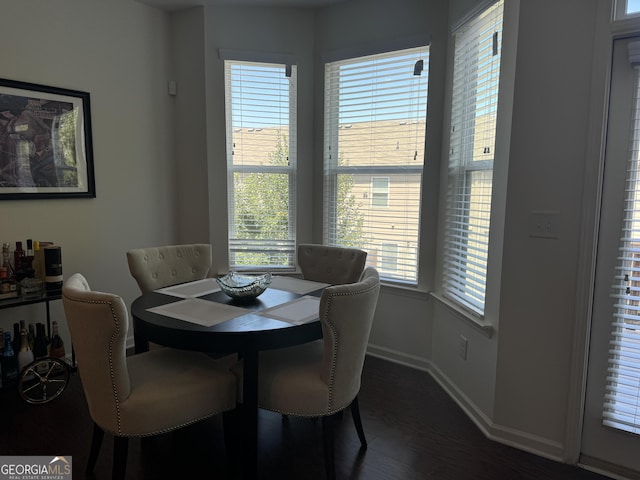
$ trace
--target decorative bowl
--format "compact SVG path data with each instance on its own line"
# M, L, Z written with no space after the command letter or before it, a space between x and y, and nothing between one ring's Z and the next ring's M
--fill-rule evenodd
M233 298L242 300L255 299L267 289L271 282L272 277L270 273L254 274L256 275L246 274L241 274L232 271L221 277L216 278L218 284L224 293Z

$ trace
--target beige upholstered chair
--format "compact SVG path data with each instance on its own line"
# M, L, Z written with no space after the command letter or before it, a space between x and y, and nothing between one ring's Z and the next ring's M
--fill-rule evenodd
M130 272L137 283L142 293L146 293L161 288L186 282L204 279L208 276L212 263L212 250L210 244L186 244L132 249L127 252L127 260ZM136 352L143 350L160 348L159 345L150 342L140 345L136 337Z
M127 251L127 260L131 274L138 283L140 290L144 293L168 286L186 282L204 279L208 276L212 262L212 250L210 244L191 244L187 245L175 245L134 249Z
M373 267L367 267L363 273L361 281L356 283L327 287L321 297L319 313L324 339L284 349L264 351L260 353L258 394L259 407L286 415L304 417L322 417L327 478L335 478L333 447L333 416L349 406L362 447L367 447L359 413L358 396L366 349L377 303L380 286L378 273ZM232 371L241 376L242 365L238 364Z
M302 244L298 246L297 257L298 263L304 279L326 283L333 285L358 282L366 263L367 252L354 248L348 248L311 244Z
M236 409L236 377L205 354L164 348L126 358L125 352L129 320L127 309L121 297L111 294L91 291L86 279L77 272L65 282L62 291L63 304L76 356L80 376L91 416L94 422L94 431L87 471L93 471L105 431L114 436L113 478L124 478L127 456L128 438L149 436L166 432L194 423L219 413Z

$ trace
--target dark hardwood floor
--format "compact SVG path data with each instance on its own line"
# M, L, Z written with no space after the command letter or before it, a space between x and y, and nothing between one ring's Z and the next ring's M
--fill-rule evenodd
M369 446L362 450L348 410L336 424L336 470L338 479L382 480L387 479L481 480L524 479L572 479L595 480L606 478L572 466L555 462L488 440L427 373L367 356L359 400L363 423ZM22 402L15 391L0 390L0 455L65 455L72 456L74 479L83 478L90 443L92 426L78 375L74 374L67 389L59 399L42 406L32 406ZM173 433L140 440L130 440L127 479L219 479L232 478L225 450L221 416ZM259 418L259 470L261 479L325 479L320 421L291 418L285 421L280 415L262 411ZM112 440L107 434L94 476L88 478L111 479Z

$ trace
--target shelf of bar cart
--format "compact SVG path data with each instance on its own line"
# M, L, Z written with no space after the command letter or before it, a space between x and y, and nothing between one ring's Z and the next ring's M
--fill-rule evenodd
M60 396L67 387L71 371L75 368L75 356L72 348L72 362L71 366L65 360L47 356L36 360L28 365L19 373L18 384L18 391L21 397L25 402L36 405L50 402ZM45 293L37 295L19 296L0 300L0 309L16 308L16 307L41 303L46 303L46 316L47 334L51 335L50 302L61 299L61 293L43 292Z

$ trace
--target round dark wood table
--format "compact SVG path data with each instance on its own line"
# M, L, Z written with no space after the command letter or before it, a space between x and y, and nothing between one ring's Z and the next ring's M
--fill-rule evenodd
M185 299L156 292L145 293L133 301L131 308L134 329L135 353L147 351L150 342L174 348L212 353L237 353L243 360L243 400L239 407L243 431L243 473L245 478L257 478L258 400L258 363L260 351L301 344L322 338L321 324L318 318L299 325L258 315L262 311L298 300L303 295L273 288L269 288L255 300L242 302L234 300L221 291L198 297L205 300L244 309L247 312L209 327L149 311L149 309ZM321 288L304 295L321 297Z

